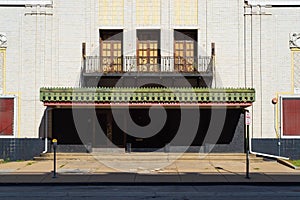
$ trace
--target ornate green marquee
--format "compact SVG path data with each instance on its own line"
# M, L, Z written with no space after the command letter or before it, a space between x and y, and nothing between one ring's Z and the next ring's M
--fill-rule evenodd
M251 88L240 88L236 89L232 88L220 88L216 89L210 88L142 88L121 88L113 87L111 88L102 87L98 88L40 88L40 100L45 103L50 102L62 103L66 102L83 103L159 103L229 103L253 103L255 100L255 90Z

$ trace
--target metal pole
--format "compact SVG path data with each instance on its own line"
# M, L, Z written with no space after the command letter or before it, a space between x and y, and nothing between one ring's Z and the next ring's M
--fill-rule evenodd
M54 157L53 162L54 160L53 167L53 178L54 178L58 177L56 175L56 155L57 141L58 140L54 139L52 140L53 144Z
M245 125L248 127L246 127L247 131L246 130L247 137L246 135L247 139L247 145L246 143L247 150L246 157L247 155L246 162L246 178L249 179L250 179L249 170L250 164L250 160L249 155L250 157L249 146L249 125Z
M250 115L248 110L245 110L245 118L246 132L245 136L246 138L246 178L249 179L250 179L249 170L250 166L250 162L249 155L250 157L249 140L249 129L250 119L251 121Z
M246 38L247 36L247 32L246 34L247 29L245 28L247 28L247 24L246 24L247 22L246 15L247 17L246 12L246 6L244 6L244 72L245 86L246 89L247 85L247 42L246 44L247 40Z

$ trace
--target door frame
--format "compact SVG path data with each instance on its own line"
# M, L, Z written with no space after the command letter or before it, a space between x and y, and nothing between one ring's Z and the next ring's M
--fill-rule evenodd
M161 57L161 49L160 51L161 45L161 40L160 42L161 33L160 29L138 29L137 32L136 43L137 67L138 71L147 72L156 72L162 70L160 69ZM139 49L139 45L141 42L147 44L147 56L146 54L147 64L146 62L147 69L146 71L140 70L140 66L139 62L140 58L139 54L141 50ZM154 40L157 44L157 48L156 50L157 54L156 58L155 56L151 57L150 53L151 51L150 46L151 42L154 42ZM154 65L150 63L150 61L152 58L157 59L155 64ZM151 71L149 67L153 65L153 66L157 65L155 68L156 70Z

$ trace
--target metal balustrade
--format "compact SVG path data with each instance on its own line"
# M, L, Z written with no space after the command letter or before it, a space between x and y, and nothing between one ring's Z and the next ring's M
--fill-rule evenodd
M113 59L118 61L118 63L110 62L112 63L104 62L100 56L86 56L83 61L83 73L89 74L94 73L115 73L138 72L167 72L200 73L212 73L214 68L214 56L200 56L197 58L190 58L176 57L166 56L158 57L156 61L158 63L144 64L146 68L150 69L155 68L155 71L147 70L140 70L143 68L139 65L138 60L136 56L125 56L120 59L120 58ZM147 67L147 65L155 66L157 67ZM121 59L123 63L119 63ZM117 65L119 67L113 67Z

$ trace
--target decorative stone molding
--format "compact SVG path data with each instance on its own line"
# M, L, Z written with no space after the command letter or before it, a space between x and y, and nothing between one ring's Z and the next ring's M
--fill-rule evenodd
M6 48L7 46L7 38L5 33L0 33L0 48Z
M290 48L298 48L299 50L300 46L300 33L296 32L292 32L294 33L290 33L290 39L289 44L290 42Z
M5 63L4 64L5 60L5 53L6 49L5 49L0 46L0 95L3 94L3 71Z

